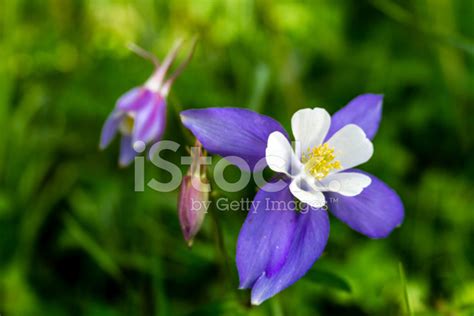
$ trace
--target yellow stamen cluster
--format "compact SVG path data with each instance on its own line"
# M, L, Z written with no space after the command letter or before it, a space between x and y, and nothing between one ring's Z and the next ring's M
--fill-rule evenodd
M134 125L134 117L131 115L126 115L121 122L119 128L122 134L126 135L130 135L132 133Z
M318 180L322 180L324 178L333 170L337 169L341 169L341 165L339 161L334 161L335 158L334 149L329 147L328 143L325 143L312 149L308 148L307 153L302 155L302 161L305 165L305 169Z

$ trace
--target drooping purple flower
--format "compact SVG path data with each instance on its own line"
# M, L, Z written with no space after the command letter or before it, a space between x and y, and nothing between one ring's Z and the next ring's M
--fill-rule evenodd
M192 48L188 56L172 75L166 78L166 74L174 61L182 44L182 40L178 40L175 44L161 65L153 55L135 46L132 48L144 57L152 60L155 65L155 70L149 79L141 86L133 88L118 99L115 108L109 116L104 124L99 145L100 149L105 149L119 132L122 137L120 147L119 166L127 166L132 162L137 153L134 149L134 144L146 144L160 140L164 132L166 124L166 98L174 81L182 71L190 60L192 56L196 42L194 40Z
M201 160L205 155L198 140L192 150L191 154L192 160L191 165L187 173L183 178L180 189L178 203L178 212L180 224L185 241L191 246L194 238L200 229L207 211L210 187L207 180L205 166L201 161Z
M403 204L396 192L374 176L354 168L370 159L374 150L370 140L376 135L381 117L383 96L373 94L365 94L357 97L331 117L325 110L320 108L299 110L293 116L291 122L295 143L294 149L286 133L279 123L271 118L243 109L231 108L192 110L182 111L181 116L183 124L191 130L209 152L224 156L237 156L245 160L252 168L266 166L257 162L262 159L273 170L282 175L286 185L276 192L268 184L259 190L239 236L236 257L241 289L252 288L252 303L257 305L294 283L306 273L323 252L329 235L329 222L326 208L321 208L325 203L329 208L330 212L353 229L371 238L384 238L403 222L404 214ZM301 212L294 212L294 198L303 202Z

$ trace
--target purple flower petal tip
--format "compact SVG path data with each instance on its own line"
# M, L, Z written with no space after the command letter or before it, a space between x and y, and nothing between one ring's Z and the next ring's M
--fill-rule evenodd
M353 171L368 175L371 179L371 184L358 195L353 197L348 197L335 193L325 193L326 197L329 202L329 209L334 215L354 230L371 238L378 239L387 237L393 230L401 225L404 219L404 206L398 194L390 187L376 177L360 170L354 169Z
M106 148L111 142L114 138L117 133L118 129L119 126L122 119L122 115L117 111L113 111L109 116L104 124L101 134L100 142L99 147L102 150Z
M383 95L379 94L369 94L371 93L358 96L352 100L344 107L338 111L332 116L330 129L326 137L327 140L336 132L346 125L351 124L355 124L363 129L369 139L373 139L378 129L382 114Z
M265 153L268 137L273 131L279 131L286 135L288 134L279 123L273 119L267 116L259 114L250 110L241 108L207 108L205 109L197 109L185 110L180 114L183 125L188 128L201 143L205 149L211 153L220 155L244 170L253 170L256 165L261 161L259 165L259 169L263 169L266 165L265 160Z
M248 215L239 235L236 259L241 289L252 288L251 299L253 305L258 305L267 299L275 295L295 282L303 276L320 256L325 248L329 234L329 223L328 216L326 211L309 208L309 211L297 212L290 207L293 198L287 186L283 190L276 192L267 192L265 187L258 192L255 198L254 205Z
M263 275L259 277L252 287L251 299L252 305L258 305L277 294L294 283L306 274L323 252L329 236L329 219L326 211L319 209L309 208L307 212L301 212L297 214L297 221L293 235L285 264L281 268L278 272L271 276Z
M283 208L280 210L269 209L266 201L270 200L281 201L286 204L293 199L287 187L280 192L266 192L267 185L258 192L254 200L252 207L238 237L236 262L239 274L240 288L250 288L261 275L265 274L268 269L275 270L279 270L285 262L296 222L296 212Z
M132 140L131 136L123 136L121 140L120 150L119 161L119 166L122 167L126 167L131 164L137 154L133 147Z

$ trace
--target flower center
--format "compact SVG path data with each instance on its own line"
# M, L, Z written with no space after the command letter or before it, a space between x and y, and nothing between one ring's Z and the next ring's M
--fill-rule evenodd
M120 131L123 135L131 135L134 125L134 116L130 114L127 114L122 120L119 127Z
M307 153L302 155L302 161L305 165L305 170L308 172L318 180L322 180L324 178L333 170L342 168L340 162L335 159L334 149L329 147L330 146L326 143L313 148L312 150L308 148Z

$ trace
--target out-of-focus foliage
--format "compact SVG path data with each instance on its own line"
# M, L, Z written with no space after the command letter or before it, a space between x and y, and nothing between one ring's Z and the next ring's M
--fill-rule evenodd
M474 108L474 7L471 0L276 1L264 0L219 1L6 0L0 1L0 242L0 314L5 315L398 315L410 312L415 315L472 315L474 311L474 156ZM221 212L212 208L192 249L188 249L181 236L176 209L177 192L161 193L148 189L140 193L134 192L134 170L117 168L117 142L105 152L98 152L98 140L102 124L120 94L144 81L152 71L152 66L126 49L127 43L134 42L163 56L177 37L190 38L197 34L201 40L192 62L174 86L170 98L167 138L191 146L190 135L179 125L179 109L214 106L246 107L273 116L288 126L292 112L303 107L325 106L332 113L358 94L366 92L385 93L383 122L375 141L375 156L364 168L380 177L398 191L406 207L406 222L386 240L368 240L334 219L331 224L331 236L324 256L317 262L311 274L261 306L249 308L248 292L238 291L234 259L235 243L246 212ZM255 187L251 187L234 195L214 191L214 198L254 197ZM147 162L145 177L166 179L168 175ZM167 155L170 160L186 153L183 145L177 154ZM399 273L404 270L406 283Z

